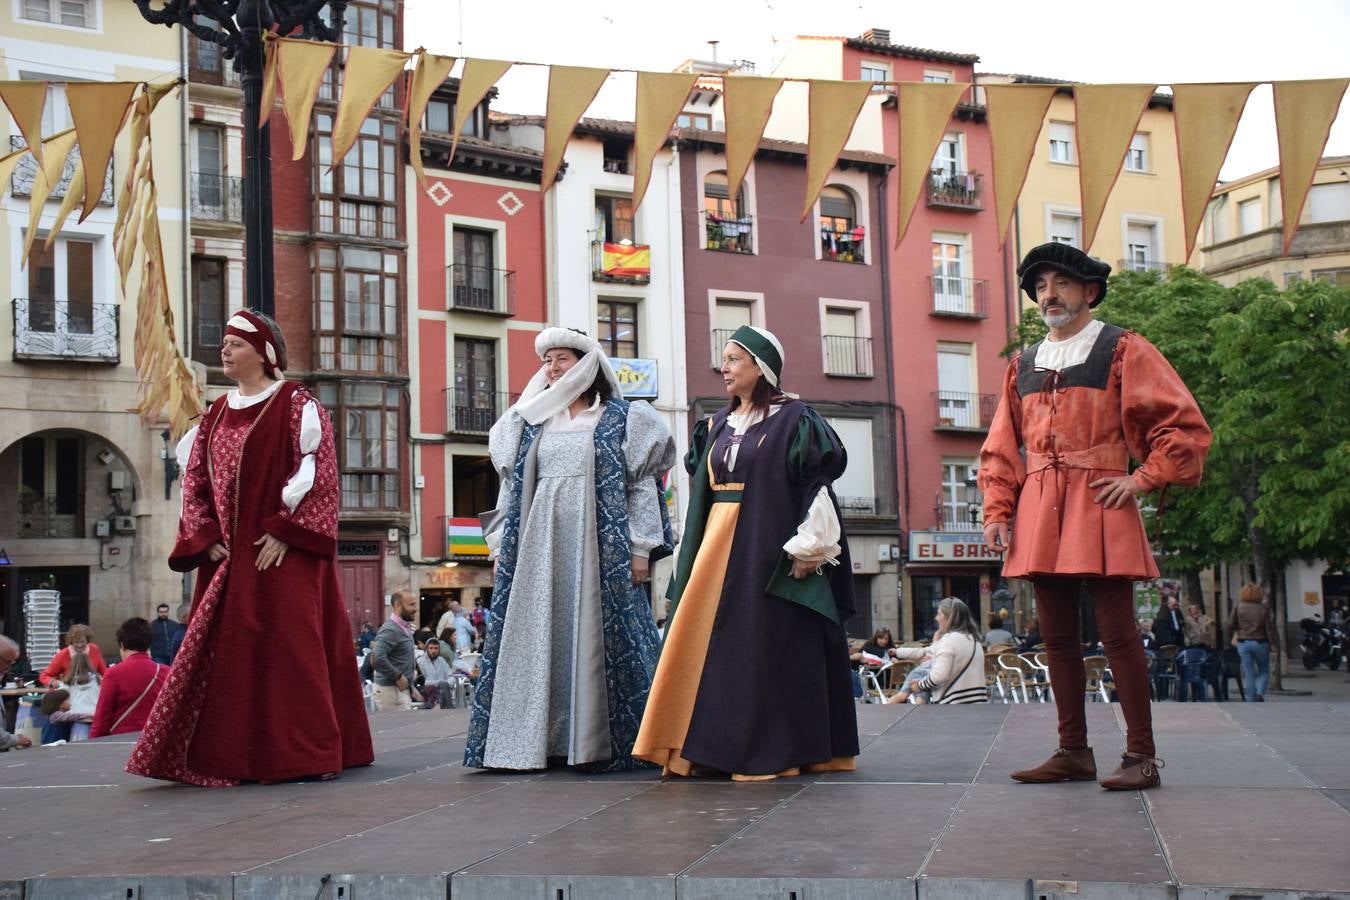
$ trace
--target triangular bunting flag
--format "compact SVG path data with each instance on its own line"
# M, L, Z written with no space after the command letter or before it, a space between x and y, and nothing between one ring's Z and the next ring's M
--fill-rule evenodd
M1283 252L1287 254L1297 228L1304 204L1341 101L1350 78L1273 82L1273 97L1280 159L1283 224Z
M462 70L459 89L456 100L451 150L447 165L453 160L461 132L468 119L492 87L514 64L507 61L488 59L467 59Z
M754 158L772 110L775 98L783 82L781 78L730 76L723 78L727 172L729 196L735 198L750 164Z
M42 164L42 153L41 122L48 86L45 81L0 81L0 98L11 113L16 127L33 153L36 160Z
M338 106L332 137L332 153L330 167L341 161L354 142L364 119L380 96L404 71L411 54L406 52L360 46L352 46L349 50L344 70L341 96Z
M607 69L553 65L550 69L544 139L541 190L546 190L551 186L562 161L567 143L575 126L611 72Z
M280 81L283 95L283 104L288 122L293 149L292 161L299 161L305 154L311 113L320 83L339 45L305 40L279 39L277 43L277 77Z
M25 147L14 151L0 158L0 196L6 191L6 184L9 180L15 168L23 155L29 153L29 148Z
M75 166L71 181L44 243L44 250L49 251L70 213L85 194L85 172L83 166ZM101 192L101 180L99 187L91 192L96 199Z
M66 97L78 139L83 174L82 185L88 185L79 221L88 217L97 206L115 141L127 119L133 95L139 84L134 82L116 82L112 83L69 83L66 87Z
M652 73L639 71L637 75L634 156L634 183L632 202L634 209L640 205L647 189L655 156L664 144L677 117L685 105L699 75L692 73Z
M1185 245L1185 259L1189 260L1207 207L1249 95L1256 83L1172 85Z
M897 221L895 243L897 248L907 229L914 206L930 177L934 157L957 103L970 85L962 83L939 83L905 82L898 85L898 156Z
M857 117L871 90L872 83L863 81L855 82L812 79L809 83L807 171L806 194L801 215L803 221L810 215L813 206L851 133Z
M45 202L52 191L59 183L65 162L76 140L76 131L72 128L61 132L43 141L43 162L33 182L29 203L29 220L20 263L21 267L27 264L29 252L34 241Z
M447 78L456 61L454 57L439 56L423 51L419 53L408 97L408 124L410 161L420 186L426 190L426 178L420 152L422 129L422 117L432 94Z
M1005 242L1019 195L1028 173L1047 110L1058 88L1053 85L1006 85L983 85L988 115L991 142L993 191L997 221L999 243Z
M1111 190L1117 179L1139 121L1157 85L1135 84L1114 85L1074 85L1075 123L1079 157L1080 196L1083 234L1083 251L1089 251Z

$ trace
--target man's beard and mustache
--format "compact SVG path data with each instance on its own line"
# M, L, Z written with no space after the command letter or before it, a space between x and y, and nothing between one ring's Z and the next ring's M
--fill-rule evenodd
M1070 309L1067 305L1059 304L1054 307L1058 310L1052 313L1049 306L1040 310L1040 314L1043 321L1049 328L1060 328L1072 322L1082 311L1083 305Z

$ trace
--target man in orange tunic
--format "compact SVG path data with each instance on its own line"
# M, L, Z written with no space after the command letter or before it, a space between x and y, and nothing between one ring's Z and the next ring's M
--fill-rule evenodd
M1060 748L1043 764L1011 774L1015 780L1032 783L1097 779L1095 760L1087 741L1084 670L1079 639L1079 595L1084 585L1094 601L1096 627L1110 664L1127 729L1127 745L1121 766L1100 782L1105 789L1126 790L1158 786L1161 761L1155 758L1146 659L1135 622L1132 581L1158 577L1135 496L1172 484L1198 484L1212 435L1192 395L1162 354L1141 336L1093 318L1092 309L1105 297L1110 266L1066 244L1050 243L1031 249L1018 268L1021 288L1035 300L1049 329L1049 337L1014 356L1007 369L1000 404L981 452L979 483L984 493L985 543L1005 556L1003 575L1032 580L1058 711ZM1130 458L1141 464L1131 473Z

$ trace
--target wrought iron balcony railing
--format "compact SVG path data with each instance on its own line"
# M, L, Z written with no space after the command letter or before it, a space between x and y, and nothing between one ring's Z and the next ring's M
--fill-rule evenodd
M832 376L849 377L873 377L872 338L828 334L823 336L825 359L825 373Z
M18 161L11 177L11 190L14 197L31 197L34 183L38 173L38 165L32 154L24 154ZM78 143L71 148L63 166L61 175L56 186L48 195L48 202L63 199L77 168L81 163L80 149ZM104 176L103 188L99 198L99 205L112 205L114 201L113 188L113 166L111 162ZM11 153L27 146L22 135L11 135L8 140Z
M62 495L40 495L22 489L18 499L17 534L18 538L82 538L84 529L82 507L82 498Z
M12 300L14 336L13 358L17 361L65 360L117 364L120 360L120 307L116 304L22 298Z
M1153 272L1164 273L1170 268L1169 264L1162 261L1149 259L1142 260L1136 259L1123 259L1118 261L1116 271Z
M927 187L927 202L929 206L975 211L982 210L982 175L976 172L953 171L945 169L931 169Z
M711 367L715 370L721 370L723 352L726 344L734 333L734 329L713 329L711 333Z
M466 311L501 316L511 316L514 312L515 271L456 263L448 267L447 280L449 287L448 309L454 311Z
M191 173L190 180L191 212L193 219L209 221L242 224L242 181L241 177L208 173Z
M450 387L444 390L447 406L447 434L486 436L494 423L518 398L518 394L497 391L463 390Z
M871 517L879 514L877 497L838 496L841 514L846 518L864 516Z
M937 420L934 430L974 432L982 432L987 431L997 407L997 396L993 394L981 394L940 390L931 393L936 408Z
M753 252L753 217L748 215L726 217L708 213L705 221L706 249L749 254Z
M982 319L988 317L988 281L984 279L930 275L929 280L933 303L931 315L964 318L977 318Z
M821 228L821 250L823 259L840 262L865 264L865 229L861 226L856 226L851 229L842 231L832 231L828 228Z
M953 517L950 512L945 512L940 530L950 532L959 532L980 533L984 530L982 524L970 521L968 512L966 518Z

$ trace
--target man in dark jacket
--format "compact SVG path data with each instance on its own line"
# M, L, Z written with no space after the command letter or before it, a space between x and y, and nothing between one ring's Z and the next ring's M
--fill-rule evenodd
M411 709L411 697L412 681L415 676L415 647L413 639L413 622L417 608L417 596L410 591L403 590L393 593L391 600L391 615L380 628L372 645L374 664L375 699L378 710Z
M150 624L151 637L150 642L150 655L154 662L166 665L171 664L175 654L177 646L182 640L178 633L185 628L170 617L170 606L166 603L160 603L157 607L157 616Z
M1180 607L1178 598L1173 594L1164 595L1161 609L1153 624L1152 631L1158 647L1173 645L1180 647L1185 646L1185 617Z

